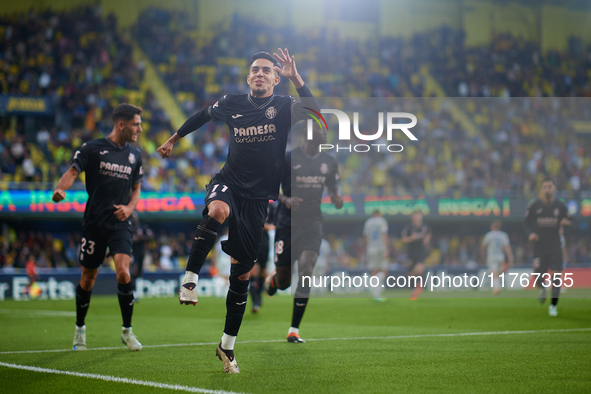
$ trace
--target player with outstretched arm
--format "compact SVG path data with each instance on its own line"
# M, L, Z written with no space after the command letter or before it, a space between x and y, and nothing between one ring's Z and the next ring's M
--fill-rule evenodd
M312 95L297 71L294 57L286 50L279 49L279 55L259 52L250 58L247 81L251 91L247 94L228 94L211 106L192 115L170 139L157 149L162 158L167 158L170 154L174 144L181 138L198 129L209 121L223 121L228 125L231 135L227 161L219 173L215 175L207 187L203 217L197 228L179 297L181 304L196 304L198 300L196 290L198 275L210 250L214 245L220 227L227 219L229 230L228 240L222 244L223 249L232 259L226 307L227 312L221 341L216 350L216 354L223 363L224 372L231 373L240 373L234 354L234 345L245 311L249 285L249 274L258 256L269 200L277 199L289 131L294 123L303 118L305 102L300 102L289 96L274 95L274 88L283 76L291 81L303 101L312 100L306 107L317 106L313 101Z

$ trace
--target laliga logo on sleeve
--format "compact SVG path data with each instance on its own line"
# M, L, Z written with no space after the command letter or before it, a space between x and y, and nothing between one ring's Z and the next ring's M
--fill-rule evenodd
M373 134L362 134L359 130L359 113L354 111L353 131L355 136L359 139L365 141L375 141L382 137L384 130L384 117L386 118L386 139L392 142L394 130L400 130L412 141L418 140L413 133L409 130L417 124L417 120L416 116L410 113L402 112L387 112L385 117L383 112L378 112L378 130ZM351 141L351 124L349 116L345 112L334 109L321 109L320 113L310 108L306 107L304 108L312 112L306 112L312 119L308 119L307 124L307 140L313 140L313 121L314 119L321 129L328 131L327 123L322 114L332 114L336 116L338 121L338 140ZM319 151L335 149L337 153L342 150L360 152L369 152L373 147L379 152L381 148L385 148L388 152L397 153L403 151L403 146L399 144L361 144L340 146L331 144L319 144ZM393 119L403 119L401 118L410 119L409 123L393 123Z

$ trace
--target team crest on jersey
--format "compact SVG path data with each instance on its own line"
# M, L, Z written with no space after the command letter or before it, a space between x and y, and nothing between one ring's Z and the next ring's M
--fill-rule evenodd
M265 116L269 119L273 119L277 114L277 111L275 107L274 106L270 106L265 112Z
M131 164L135 164L136 160L134 155L131 153L130 152L128 159Z
M557 207L554 211L554 216L558 216L559 214L559 210Z
M320 167L320 171L323 175L324 174L328 173L328 165L326 163L322 163Z

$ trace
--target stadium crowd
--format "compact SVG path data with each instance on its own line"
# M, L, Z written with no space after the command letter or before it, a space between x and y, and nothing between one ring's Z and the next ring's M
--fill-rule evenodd
M491 98L467 98L457 101L482 134L470 135L441 99L410 99L405 103L420 120L415 131L420 143L404 143L404 154L338 154L343 192L388 195L427 194L459 196L486 195L509 191L533 196L545 174L556 177L558 189L573 192L591 191L590 139L579 133L570 121L575 114L581 120L591 119L586 101L551 99L507 99L520 96L591 96L589 81L591 51L573 39L569 53L541 52L538 44L499 34L488 46L465 48L463 33L446 28L415 35L409 40L382 37L367 41L343 40L322 30L299 34L291 27L263 28L237 16L231 25L240 27L203 35L184 15L152 8L141 14L133 36L154 63L188 114L214 102L223 92L244 91L246 59L260 48L288 47L297 57L303 77L321 97L422 97L425 91L424 70L429 70L450 96ZM49 97L55 115L46 121L40 121L38 131L26 134L22 123L0 122L0 185L5 188L8 182L42 182L52 185L69 164L74 150L84 142L101 136L112 127L107 115L118 102L130 101L143 107L144 135L140 137L146 175L142 190L165 192L202 192L211 175L220 169L228 152L229 134L225 125L207 123L205 133L194 133L175 149L170 160L161 160L155 150L170 134L172 128L154 93L142 86L144 65L133 63L131 45L117 33L117 21L111 14L104 19L99 7L84 7L73 11L34 13L0 19L0 94ZM6 231L2 235L1 267L22 267L32 255L40 267L65 267L76 265L78 237L72 233L60 239L48 234ZM478 235L435 234L431 256L433 263L465 265L478 263ZM181 266L187 254L188 234L160 234L148 244L147 260L151 266L164 269ZM363 266L358 236L329 237L335 265ZM591 262L588 236L578 236L569 246L573 262ZM391 261L405 261L402 244L393 240ZM523 245L520 234L514 234L516 245ZM527 256L526 250L515 250L516 256ZM277 92L287 93L285 84ZM350 144L365 143L355 138Z
M159 68L174 92L187 92L183 106L189 112L207 105L218 97L217 91L208 93L207 79L197 68L210 65L215 73L211 86L217 86L221 92L245 90L245 66L225 63L227 59L246 59L259 47L289 46L298 56L300 67L311 87L325 97L424 97L422 67L429 69L451 96L498 97L529 96L589 96L589 81L585 74L589 67L589 50L574 42L569 53L550 52L542 57L539 45L504 35L497 36L490 45L474 48L464 47L464 34L447 27L414 35L410 40L382 38L366 41L341 40L323 31L296 34L291 27L253 27L253 21L240 19L232 21L233 30L216 32L206 37L199 35L193 23L181 15L157 9L148 9L139 20L136 33L139 42ZM588 173L585 156L590 140L577 135L561 111L568 103L555 103L550 116L546 105L513 101L514 111L492 111L503 104L497 98L485 101L460 101L461 108L470 115L484 136L470 136L448 110L425 100L413 102L413 113L420 112L419 146L405 145L404 154L338 155L344 180L343 191L363 190L368 194L409 194L492 195L499 191L522 192L530 196L545 174L557 177L559 189L576 192L589 189L591 178ZM222 148L227 142L224 131L218 129L220 139L211 142ZM579 112L580 119L589 119L590 115Z
M79 266L78 257L81 235L77 232L54 234L49 232L17 231L11 227L4 225L0 234L0 273L10 273L19 268L24 268L27 260L33 260L39 268L65 268ZM425 262L427 266L439 265L472 268L486 266L479 252L480 244L484 235L471 229L459 227L450 232L448 227L437 226L433 231L433 238L430 244ZM157 230L153 238L145 241L145 251L144 266L146 271L167 271L185 268L193 237L191 233ZM358 233L350 232L345 234L328 231L325 236L330 246L330 251L327 256L323 256L328 262L327 269L354 269L366 267L364 243L360 227ZM591 239L587 231L577 231L568 234L567 250L569 258L568 265L591 264ZM521 226L513 226L505 230L509 233L516 266L529 266L532 255ZM409 263L405 246L400 239L400 234L393 232L397 226L393 225L390 233L389 260L391 269L403 268ZM106 266L111 266L112 260L106 259ZM209 255L209 263L214 255Z
M48 98L53 115L37 118L38 132L25 131L23 122L0 121L0 181L11 182L54 182L68 165L75 149L88 140L101 137L112 127L109 115L120 101L133 101L145 107L144 120L148 122L147 131L161 127L170 129L167 118L150 91L142 90L143 65L133 63L131 46L116 32L116 18L111 14L104 17L98 7L83 7L67 12L46 11L42 13L31 11L25 14L0 19L0 94Z
M228 149L229 136L225 126L209 123L205 133L195 133L174 152L173 160L160 161L154 149L169 135L171 127L152 92L139 90L144 66L132 62L130 46L116 33L116 21L112 15L103 20L99 9L87 7L72 12L41 15L31 13L2 23L4 55L0 80L6 80L4 92L51 96L56 106L55 122L48 127L41 127L32 140L20 130L4 126L0 140L0 163L3 181L54 181L67 165L75 148L85 141L101 135L110 125L105 116L117 102L131 98L144 107L144 137L140 139L146 165L144 190L202 192L209 177L221 168ZM136 35L138 42L156 64L166 64L162 74L173 91L192 93L183 105L190 112L212 103L221 93L207 93L206 77L194 69L200 66L214 66L214 84L221 92L245 90L244 65L224 64L223 59L238 59L244 62L251 52L262 46L272 48L281 43L298 55L300 68L311 86L323 96L393 97L424 96L422 66L432 70L449 92L454 93L446 79L479 80L463 69L485 70L478 63L506 62L505 69L538 52L536 45L502 36L483 48L464 48L462 33L446 28L416 35L409 40L382 38L366 42L340 40L324 31L296 34L290 27L253 29L252 21L239 19L238 30L214 32L206 38L196 36L195 26L183 15L157 9L147 9L138 20ZM417 131L420 144L404 144L404 154L339 154L344 193L362 190L367 194L448 194L453 196L483 194L491 195L499 191L531 193L545 174L558 177L560 190L588 190L591 183L587 154L590 139L576 135L560 111L565 102L556 104L551 117L546 106L516 102L511 112L499 99L465 101L461 106L483 133L475 136L470 135L447 108L427 99L410 102L411 111L420 115ZM572 74L571 69L586 70L583 49L575 62L574 53L545 57L537 63L524 62L522 67L538 65L550 82ZM585 93L585 79L580 76L573 78L582 89L568 91L563 88L541 92L569 95ZM512 86L500 97L524 93ZM457 95L487 96L478 89ZM567 66L552 66L558 59Z

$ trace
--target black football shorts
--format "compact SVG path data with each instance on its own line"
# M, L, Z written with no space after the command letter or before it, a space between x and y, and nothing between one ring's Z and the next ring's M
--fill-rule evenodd
M210 182L207 187L207 192L205 200L206 207L203 212L204 216L207 212L207 206L213 201L219 200L225 202L230 208L230 215L227 220L229 231L227 240L222 242L222 250L240 263L252 268L257 260L263 234L265 221L267 216L268 200L252 199L246 199L237 194L232 192L232 187L216 176Z
M275 262L276 266L288 266L297 260L303 251L313 251L319 253L322 238L323 222L316 219L304 222L299 220L295 221L292 219L291 227L283 226L278 227L276 231L275 244Z
M117 254L121 254L132 255L132 232L131 227L114 230L91 226L87 226L83 228L80 249L79 259L81 266L91 269L98 268L105 259L108 246L109 252L109 256L113 256Z
M534 272L545 273L550 269L554 272L562 272L563 268L563 260L562 251L557 252L545 253L534 256L532 263Z

